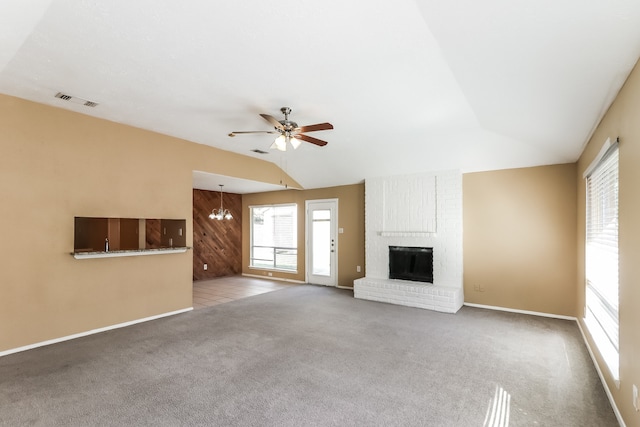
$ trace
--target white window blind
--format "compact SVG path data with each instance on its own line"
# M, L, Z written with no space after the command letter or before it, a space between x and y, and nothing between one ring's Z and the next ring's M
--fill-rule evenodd
M585 322L595 342L613 374L617 379L619 361L618 272L618 185L619 181L618 160L618 145L614 143L586 178L586 257L585 261L586 291L586 299Z
M250 266L256 268L275 269L293 271L297 271L297 205L275 205L255 206L250 208L251 222L251 245Z

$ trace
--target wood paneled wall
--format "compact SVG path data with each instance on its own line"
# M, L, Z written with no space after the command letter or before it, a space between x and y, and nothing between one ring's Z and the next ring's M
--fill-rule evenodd
M162 247L161 240L160 223L160 219L146 219L145 222L146 249L153 249Z
M223 197L224 208L229 210L233 216L233 220L215 220L208 217L212 210L220 208L220 192L200 190L193 189L193 280L201 280L225 276L240 274L242 269L242 195L224 192ZM207 264L207 270L204 270L204 264Z

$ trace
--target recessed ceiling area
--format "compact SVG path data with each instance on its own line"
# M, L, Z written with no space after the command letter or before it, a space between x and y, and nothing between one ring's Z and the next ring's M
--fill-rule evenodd
M640 55L640 2L634 0L586 2L579 0L480 0L410 0L359 2L332 0L318 2L247 0L241 2L122 0L91 2L6 0L0 3L0 92L29 100L141 128L273 162L306 189L358 183L366 178L449 169L470 172L574 162ZM312 134L328 143L324 148L309 143L276 155L270 148L274 135L262 134L228 137L232 130L274 130L259 114L280 117L280 107L292 107L291 119L302 125L329 122L335 129ZM92 108L55 97L58 92L98 104Z
M192 171L193 189L212 191L220 191L220 185L223 185L222 191L230 193L243 194L256 193L274 191L278 191L286 189L284 186L275 185L261 182L222 175L209 173L200 171Z

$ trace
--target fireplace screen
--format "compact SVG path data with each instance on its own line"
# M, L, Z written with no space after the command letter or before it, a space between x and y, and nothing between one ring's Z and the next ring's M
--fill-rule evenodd
M389 246L389 278L433 283L433 248L419 247L411 247Z

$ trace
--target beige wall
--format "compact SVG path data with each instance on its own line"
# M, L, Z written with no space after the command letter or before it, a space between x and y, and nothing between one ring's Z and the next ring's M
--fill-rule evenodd
M272 183L287 182L290 187L300 186L271 163L62 110L0 95L0 217L5 228L0 238L0 351L179 309L191 306L192 253L89 260L72 259L74 216L187 219L187 245L192 246L192 169ZM465 174L463 180L465 302L582 317L584 301L584 183L581 175L607 137L620 139L620 388L615 386L603 363L599 363L627 425L640 425L640 415L631 407L631 384L640 385L640 270L640 166L640 70L635 69L576 164ZM304 200L339 198L339 226L345 229L339 237L339 285L351 286L354 279L365 275L356 271L356 265L364 266L364 184L313 190L254 194L243 196L244 213L249 205L298 202L300 230L304 230ZM248 269L248 215L243 215L243 273L260 275L263 271ZM283 279L305 280L303 267L295 274L273 273ZM299 233L299 265L304 266L304 233Z
M353 280L364 276L364 184L358 184L320 189L306 190L294 190L243 195L243 274L268 275L266 270L249 268L250 226L249 207L254 205L296 203L298 207L298 273L273 272L273 276L290 280L305 281L306 273L305 268L305 200L312 200L338 198L338 227L343 228L344 233L338 235L338 286L353 287ZM361 272L357 272L357 265L362 267Z
M610 389L627 426L640 426L640 413L635 411L632 406L632 384L640 385L640 133L640 69L637 64L621 91L594 133L588 145L579 159L576 176L578 187L578 210L577 233L578 252L577 303L579 319L583 325L582 318L584 314L584 274L585 184L582 176L585 170L595 157L607 138L620 138L619 157L619 263L620 379L619 389L614 383L605 365L596 351L600 366Z
M187 220L187 245L192 246L192 169L278 184L283 177L282 171L271 163L158 134L6 96L0 95L0 217L4 228L0 237L0 351L172 311L191 307L192 253L120 258L76 260L70 254L74 246L74 217L172 218Z
M560 165L463 174L463 240L464 286L465 302L570 316L575 316L576 256L576 201L575 164Z

